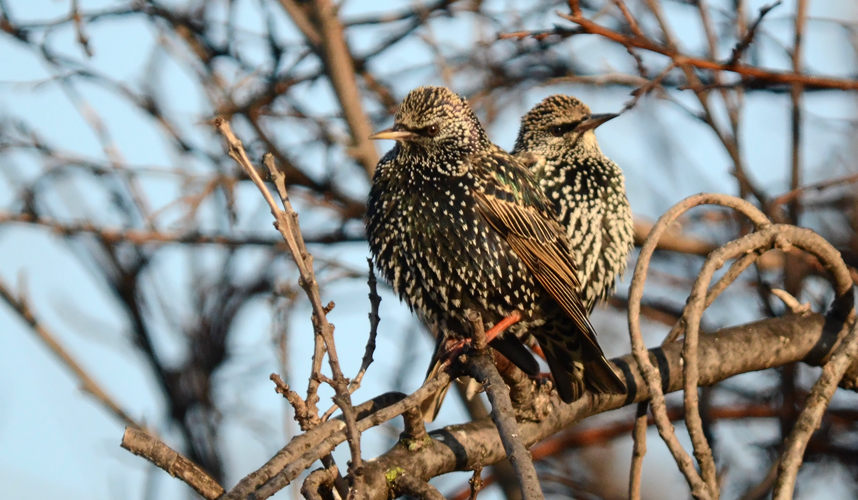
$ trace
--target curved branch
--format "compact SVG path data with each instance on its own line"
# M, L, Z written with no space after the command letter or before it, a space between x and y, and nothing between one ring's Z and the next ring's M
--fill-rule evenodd
M681 214L694 207L705 204L715 204L732 208L744 214L759 228L770 225L769 219L759 210L747 201L727 195L715 194L699 194L685 199L675 205L662 216L653 227L641 249L629 292L629 305L628 320L633 354L642 371L648 390L651 394L652 411L660 434L688 482L694 496L703 499L710 498L711 485L707 484L696 470L689 455L683 448L676 437L673 427L667 415L660 374L649 360L640 327L640 310L644 284L646 280L650 259L658 243L660 237ZM707 478L712 477L709 461L711 454L704 438L702 444L695 440L695 453ZM690 374L696 373L696 334L690 338L687 355L692 358ZM693 391L696 397L696 381ZM684 370L689 370L687 362ZM695 423L692 416L690 423Z

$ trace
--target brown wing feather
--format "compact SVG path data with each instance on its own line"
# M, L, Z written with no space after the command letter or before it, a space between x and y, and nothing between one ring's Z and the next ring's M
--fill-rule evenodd
M558 303L590 342L598 349L594 330L587 318L586 311L578 295L579 282L571 254L561 240L562 230L556 222L537 212L493 197L478 194L479 207L484 217L506 240L536 279Z

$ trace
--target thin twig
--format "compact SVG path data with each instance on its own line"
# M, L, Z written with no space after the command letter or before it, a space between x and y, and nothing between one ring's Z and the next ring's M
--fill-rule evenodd
M477 466L474 470L471 479L469 479L470 490L470 494L467 500L476 500L479 492L483 487L483 483L481 475L483 468L482 466Z
M802 114L803 88L800 83L793 83L790 89L791 101L791 124L790 128L791 134L791 167L790 190L798 189L801 184L801 172ZM794 24L794 44L791 56L793 71L799 74L802 70L803 36L807 18L807 0L798 0ZM801 207L800 200L796 198L788 204L789 222L797 225ZM794 294L798 294L798 289L793 290L789 282L791 277L795 284L800 282L801 276L786 276L787 290ZM795 274L796 270L790 266L785 269L785 273Z
M646 38L624 35L582 17L574 16L559 12L558 15L581 26L586 32L599 35L624 45L629 45L670 57L677 65L688 64L695 67L715 71L727 71L754 78L760 81L776 84L789 84L798 83L808 88L824 88L848 90L858 90L858 81L771 70L767 70L741 64L730 65L706 59L684 55L673 51L668 48Z
M515 470L520 482L523 500L538 500L544 498L530 454L522 442L520 436L508 390L494 364L491 356L484 347L487 345L482 320L478 312L472 311L468 317L473 326L473 343L475 351L470 357L466 367L469 374L479 382L483 383L492 406L491 417L497 428L507 455ZM484 349L477 349L480 345Z
M255 491L253 498L261 500L271 496L289 484L320 457L327 455L338 445L347 440L343 422L341 417L322 424L314 430L325 429L313 435L314 441L309 443L307 439L298 439L307 434L296 438L264 466L265 474L251 474L230 491L224 500L244 498ZM360 432L379 425L419 406L428 396L451 381L448 373L442 372L433 379L426 381L422 387L410 395L380 409L366 410L369 414L359 419L357 425ZM363 412L362 405L357 408L359 418ZM339 424L329 428L329 424Z
M641 483L643 459L646 453L646 436L648 424L647 411L649 405L646 402L638 403L632 436L634 441L632 458L630 468L629 491L629 500L640 500L641 496Z
M313 311L312 319L316 336L322 338L332 374L331 384L335 392L334 400L340 407L345 422L351 456L349 471L352 476L352 494L362 499L365 494L361 478L362 460L360 453L360 434L356 422L356 413L351 401L347 380L344 376L340 367L333 336L334 328L327 320L327 313L330 309L322 305L319 289L312 266L312 257L307 250L303 240L298 222L298 215L291 206L282 176L275 167L271 155L266 156L265 162L277 186L283 208L280 209L256 169L250 161L240 140L234 135L228 122L222 118L217 117L214 124L227 141L229 156L237 162L257 186L268 204L276 221L275 225L285 240L300 274L299 284L305 292L311 304ZM313 412L317 411L308 391L307 404ZM325 378L320 371L314 371L310 378Z
M709 307L726 288L735 281L743 271L757 260L760 256L759 252L754 251L743 256L734 262L729 269L710 289L707 294L704 309ZM674 325L663 341L662 345L675 341L681 335L685 332L686 321L683 315Z
M376 342L378 327L380 320L378 312L382 298L377 294L377 280L374 272L372 260L368 258L367 260L369 269L368 280L370 305L371 307L368 315L370 322L370 331L361 366L356 376L352 378L349 384L349 392L353 394L360 386L362 380L369 366L373 361L373 355L376 348ZM322 415L321 420L325 422L334 412L338 407L336 404L332 406Z
M270 378L275 384L275 389L277 393L282 395L290 404L293 408L296 421L297 420L302 431L306 431L312 429L320 422L317 414L310 411L306 403L299 394L290 388L277 373L271 373Z
M849 175L820 182L792 189L788 192L777 197L772 200L770 209L786 203L790 203L804 193L812 190L817 191L846 184L858 182L858 173Z
M755 37L758 28L764 17L773 9L781 4L782 0L778 0L768 5L764 5L759 11L759 15L747 30L745 34L732 50L730 59L726 64L731 66L739 63L745 51L749 48Z

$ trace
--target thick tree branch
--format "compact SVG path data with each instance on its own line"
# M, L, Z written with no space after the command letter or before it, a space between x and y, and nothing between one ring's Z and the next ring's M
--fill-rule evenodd
M219 497L224 493L224 489L212 478L198 466L156 438L138 429L127 427L120 446L134 454L145 458L174 477L178 478L187 484L203 497L209 500L213 500Z
M738 374L781 366L803 360L818 366L827 357L836 338L827 333L823 334L824 316L814 313L801 316L794 315L761 321L718 331L700 338L698 347L699 365L699 386L711 385ZM430 433L432 439L420 450L410 450L401 443L365 466L364 473L371 499L386 500L390 492L384 476L387 471L399 468L426 479L450 472L471 470L478 465L487 466L505 458L505 453L495 426L488 417L468 424L450 426ZM627 355L613 361L623 370L630 390L629 397L586 394L582 399L568 406L553 397L551 413L542 422L520 422L520 435L525 445L531 445L587 417L636 402L647 400L650 396L633 356ZM683 343L677 342L651 351L650 358L657 365L668 392L680 391L683 385L681 355Z

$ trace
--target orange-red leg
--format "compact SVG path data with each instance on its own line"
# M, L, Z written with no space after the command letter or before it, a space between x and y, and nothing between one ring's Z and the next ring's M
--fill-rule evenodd
M513 311L511 314L499 322L486 332L486 336L487 342L490 342L500 334L513 325L521 320L521 313L518 311Z
M520 311L515 311L496 324L486 332L487 343L493 340L511 326L520 321L522 318ZM445 353L439 357L443 360L451 359L459 355L464 346L471 343L472 339L463 339L456 341L449 341L445 346Z

